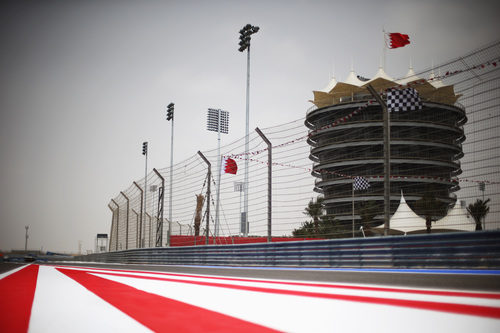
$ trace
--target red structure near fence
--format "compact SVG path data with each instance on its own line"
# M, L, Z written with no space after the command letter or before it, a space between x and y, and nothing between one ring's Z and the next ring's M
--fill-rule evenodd
M225 245L238 244L263 243L267 243L267 237L243 237L235 236L233 237L229 236L227 237L209 237L209 244ZM187 246L204 245L206 244L206 240L205 236L196 236L171 235L171 247ZM272 242L281 242L298 241L318 239L319 238L303 238L281 237L272 237Z

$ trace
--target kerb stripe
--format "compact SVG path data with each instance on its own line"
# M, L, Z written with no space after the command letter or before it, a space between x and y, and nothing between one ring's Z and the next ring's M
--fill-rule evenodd
M30 265L0 280L0 332L27 332L28 330L35 291L39 267L38 265Z
M88 272L68 269L57 268L57 270L71 278L101 298L152 330L158 332L256 332L277 332L266 327L209 310L150 293L116 282L89 274Z
M200 281L193 281L164 277L159 277L143 276L105 272L93 272L93 274L99 274L125 277L141 279L159 280L206 286L242 290L275 294L290 295L306 297L314 297L347 301L404 307L418 309L444 312L493 318L500 319L500 308L487 306L462 304L415 300L399 299L364 296L336 294L317 292L277 289L264 287L248 286L244 286L229 284Z

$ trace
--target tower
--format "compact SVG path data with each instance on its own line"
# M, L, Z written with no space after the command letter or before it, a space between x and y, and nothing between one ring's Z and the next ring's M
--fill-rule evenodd
M312 174L316 179L314 190L324 196L323 204L327 215L335 217L341 224L350 225L353 213L352 201L358 209L364 201L373 201L379 210L373 224L382 224L384 192L383 135L382 109L367 90L368 85L383 93L390 88L410 85L420 94L422 109L394 112L390 112L390 162L391 166L390 189L391 215L395 212L399 203L402 189L409 205L413 206L427 192L433 192L441 207L436 212L436 218L444 216L447 210L455 204L456 198L455 192L460 189L455 177L462 173L460 159L463 155L461 143L465 140L463 126L467 120L464 108L456 102L460 96L455 94L452 86L446 86L439 82L419 79L411 68L406 77L400 80L392 80L380 66L376 75L368 81L361 80L352 70L345 82L338 82L328 91L314 91L314 100L310 101L317 107L307 113L305 123L309 130L310 159L314 162ZM352 178L356 176L363 176L371 183L369 188L352 196ZM359 220L359 215L355 214L354 218Z

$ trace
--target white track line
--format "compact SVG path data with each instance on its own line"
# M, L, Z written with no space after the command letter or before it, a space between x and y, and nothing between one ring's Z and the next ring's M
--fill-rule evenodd
M29 327L29 332L39 332L43 333L50 332L151 332L150 330L130 317L109 304L70 278L62 274L52 267L46 266L40 266L39 271Z

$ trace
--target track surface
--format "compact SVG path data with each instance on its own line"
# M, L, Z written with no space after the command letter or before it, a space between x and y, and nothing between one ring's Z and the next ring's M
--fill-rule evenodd
M310 281L340 283L378 284L409 287L442 288L465 290L490 291L500 291L500 271L472 270L433 270L375 269L298 268L242 267L198 266L137 265L107 264L95 263L78 263L77 266L88 267L96 267L112 269L159 271L163 272L198 274L239 277Z
M173 332L269 332L274 331L297 332L368 332L415 332L430 331L471 332L500 332L500 272L460 271L412 271L370 270L233 268L177 266L85 265L73 263L69 265L21 265L12 270L13 265L0 264L0 331L17 332L87 332L91 331L136 332L156 331Z

